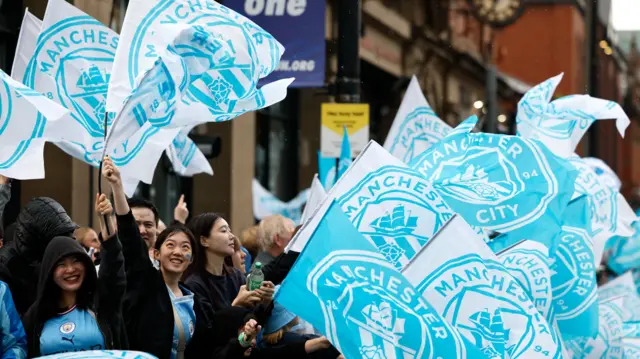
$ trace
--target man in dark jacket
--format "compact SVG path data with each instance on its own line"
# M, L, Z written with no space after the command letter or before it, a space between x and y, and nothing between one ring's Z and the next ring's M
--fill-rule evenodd
M19 213L16 223L12 241L0 249L0 279L8 284L13 295L17 310L21 316L26 312L36 299L36 284L38 280L39 268L45 250L51 239L57 236L67 236L72 237L74 231L78 226L74 223L60 204L51 198L38 197L31 200Z

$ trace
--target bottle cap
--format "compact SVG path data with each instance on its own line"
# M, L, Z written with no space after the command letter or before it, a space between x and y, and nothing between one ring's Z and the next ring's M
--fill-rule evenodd
M255 264L255 268L257 269L261 269L262 265L261 262L256 262Z

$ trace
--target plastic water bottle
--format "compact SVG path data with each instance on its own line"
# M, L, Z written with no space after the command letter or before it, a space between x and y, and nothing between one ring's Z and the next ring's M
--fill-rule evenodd
M253 269L247 277L247 290L252 291L261 288L262 284L264 280L264 275L261 269L262 265L260 262L256 262Z

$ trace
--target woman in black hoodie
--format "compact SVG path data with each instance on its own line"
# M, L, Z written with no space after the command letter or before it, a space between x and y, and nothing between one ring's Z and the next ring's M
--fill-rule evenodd
M105 216L111 220L112 207L104 194L96 197L96 210L99 214L102 238L107 238L101 243L102 262L99 279L92 261L79 243L72 238L59 236L52 239L46 248L40 269L36 300L23 319L28 342L28 358L59 353L107 349L127 349L127 341L121 311L121 303L126 287L122 249L116 234L109 236L104 220ZM114 227L112 222L110 227L113 232Z
M105 157L103 164L103 173L112 186L118 228L121 234L126 267L127 287L123 311L131 350L136 350L152 354L161 359L203 359L212 358L221 359L242 357L256 335L257 324L253 321L244 328L236 328L233 337L216 338L216 329L212 325L224 326L228 324L216 319L211 308L204 303L185 286L178 281L191 262L195 246L195 240L191 232L181 225L171 226L161 233L155 244L154 251L154 259L159 263L159 271L155 268L150 260L147 247L139 232L138 227L126 200L119 171L111 159Z

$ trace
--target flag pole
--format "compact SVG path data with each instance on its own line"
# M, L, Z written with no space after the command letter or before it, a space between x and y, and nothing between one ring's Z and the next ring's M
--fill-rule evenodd
M101 183L102 177L102 172L103 160L105 152L103 155L100 160L99 164L98 187L98 193L102 195L102 187ZM107 127L108 123L108 116L109 112L105 110L104 125L104 139L105 143L104 144L106 150ZM103 215L105 224L106 231L109 236L112 234L110 229L109 227L109 223L107 215Z

